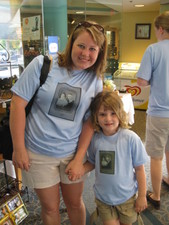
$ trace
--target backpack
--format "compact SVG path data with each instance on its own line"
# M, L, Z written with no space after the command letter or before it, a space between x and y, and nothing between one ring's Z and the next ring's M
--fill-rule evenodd
M0 153L3 154L3 158L8 160L12 160L13 147L9 124L9 118L10 110L7 109L7 115L3 117L1 121L0 122ZM40 87L45 83L47 76L49 72L50 64L51 61L48 56L44 56L44 60L41 71L40 80L40 85L38 88L35 92L31 99L28 103L25 109L26 115L27 117L31 110L35 97Z

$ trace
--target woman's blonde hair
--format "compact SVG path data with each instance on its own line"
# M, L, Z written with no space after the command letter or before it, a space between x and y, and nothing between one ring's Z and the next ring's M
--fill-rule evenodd
M156 28L159 29L161 27L169 33L169 11L166 11L164 12L155 18L154 23Z
M92 101L90 106L91 112L91 118L94 129L98 132L102 129L101 128L98 123L98 113L101 106L101 105L104 106L105 109L109 109L115 112L119 120L119 126L123 128L129 128L128 123L128 118L127 114L124 110L123 105L123 103L119 95L118 94L111 91L104 90L103 92L98 93L94 99Z
M92 21L85 21L82 23L80 23L83 25L77 25L77 26L71 34L68 40L68 42L66 48L64 52L57 54L59 55L58 60L59 66L64 67L65 67L69 70L71 70L73 64L71 56L72 48L74 42L77 38L82 32L87 31L92 37L94 41L99 47L100 50L99 51L98 57L94 65L86 70L90 70L95 71L98 77L101 77L105 71L106 67L107 49L107 39L104 33L97 28L97 24L99 27L100 25ZM89 24L91 25L86 27L82 24L85 23L85 22Z

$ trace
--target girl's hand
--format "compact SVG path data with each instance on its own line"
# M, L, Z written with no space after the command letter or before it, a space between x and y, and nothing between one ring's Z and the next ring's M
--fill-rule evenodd
M138 196L136 200L135 206L135 210L138 214L139 213L146 209L147 207L147 201L146 196L144 197L140 197Z

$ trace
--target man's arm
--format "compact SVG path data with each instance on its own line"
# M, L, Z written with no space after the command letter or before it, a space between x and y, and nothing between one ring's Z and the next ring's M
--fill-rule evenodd
M149 82L148 81L141 78L137 78L137 84L140 86L148 86L149 84Z

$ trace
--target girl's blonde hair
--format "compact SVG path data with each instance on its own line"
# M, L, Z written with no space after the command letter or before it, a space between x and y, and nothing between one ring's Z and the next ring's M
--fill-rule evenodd
M128 123L128 118L127 114L124 110L123 103L121 99L117 94L112 91L103 90L105 91L98 93L94 99L92 101L90 106L91 112L91 118L94 129L98 132L102 129L101 128L98 123L98 118L97 120L99 110L101 106L102 105L103 105L105 109L109 109L115 112L119 120L119 126L123 128L129 128Z
M107 39L104 33L97 28L97 24L99 26L101 26L96 23L92 21L86 21L86 23L92 24L90 25L92 26L86 27L82 25L78 25L71 34L68 40L68 42L66 48L64 52L57 54L59 55L58 60L59 66L64 67L65 67L69 70L71 70L73 64L71 56L72 48L74 42L77 38L82 32L87 31L92 37L94 41L99 47L99 52L97 60L93 66L87 69L87 70L91 71L91 70L95 72L99 78L100 77L103 76L103 72L104 73L106 68L106 64L107 60L106 61L107 55Z
M155 18L154 23L156 28L159 29L161 27L169 33L169 11L166 11L164 12Z

